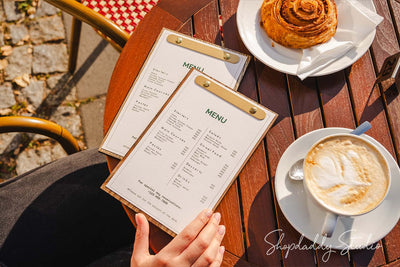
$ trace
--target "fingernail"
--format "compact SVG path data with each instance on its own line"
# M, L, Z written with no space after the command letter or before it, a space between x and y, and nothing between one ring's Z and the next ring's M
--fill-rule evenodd
M218 228L218 232L220 235L224 235L225 233L225 226L224 225L220 225Z
M137 225L138 223L138 213L136 213L135 216L135 221Z
M214 216L215 220L219 223L221 218L221 214L218 212L214 214Z
M211 217L213 213L212 210L209 209L205 211L207 212L205 213L208 218L210 218Z
M224 246L220 246L219 251L220 254L223 255L225 251L225 247Z

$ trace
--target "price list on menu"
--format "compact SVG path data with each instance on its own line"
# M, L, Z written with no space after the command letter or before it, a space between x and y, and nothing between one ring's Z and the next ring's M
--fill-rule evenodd
M276 114L263 107L196 70L192 70L181 84L162 110L104 184L102 188L136 211L141 211L148 215L149 219L171 234L177 234L202 210L206 208L214 209L237 175L255 148L275 119Z

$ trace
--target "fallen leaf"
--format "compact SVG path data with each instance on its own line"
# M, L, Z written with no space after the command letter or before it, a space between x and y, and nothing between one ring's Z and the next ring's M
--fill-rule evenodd
M27 11L27 14L30 15L34 14L36 12L36 8L34 7L29 7Z
M3 56L7 56L11 55L12 51L13 50L11 46L7 45L3 46L0 49L0 51Z
M30 113L35 114L35 107L34 109L33 105L28 105L26 108L26 110Z
M25 81L29 86L30 81L30 77L29 74L26 73L22 75L22 80Z
M20 77L19 75L19 77L14 78L13 82L17 84L17 85L21 87L25 87L28 86L28 83L25 81L24 80L21 75Z

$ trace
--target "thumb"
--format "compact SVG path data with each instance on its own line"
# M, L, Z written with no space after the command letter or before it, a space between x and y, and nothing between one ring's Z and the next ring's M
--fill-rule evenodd
M134 245L133 252L132 256L138 259L144 256L149 256L149 224L146 218L143 214L139 213L135 215L135 218L137 226Z

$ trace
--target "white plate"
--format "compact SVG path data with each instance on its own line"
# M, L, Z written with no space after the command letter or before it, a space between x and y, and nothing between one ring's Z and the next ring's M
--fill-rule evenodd
M400 171L396 162L388 151L374 139L364 134L365 137L375 143L388 161L392 178L392 182L390 190L384 201L374 210L366 214L349 218L339 217L335 230L331 238L322 237L320 233L325 215L324 211L306 199L302 181L294 181L289 178L287 174L291 166L298 160L305 157L306 153L313 143L322 138L328 135L336 133L346 133L352 130L344 128L326 128L311 132L299 138L289 146L282 156L277 167L275 179L275 185L276 195L280 208L287 219L297 231L313 242L334 249L357 249L367 247L385 237L398 222L400 215L400 177Z
M258 59L266 65L276 70L289 74L296 75L297 70L302 54L300 49L292 49L284 47L274 42L274 47L272 47L272 41L267 35L264 30L260 25L260 8L263 0L240 0L237 11L237 23L239 34L243 42L249 51ZM360 46L354 48L350 50L346 54L322 69L311 75L312 76L320 76L330 74L344 69L352 64L357 60L368 50L374 39L376 30L374 30L361 42ZM376 12L372 0L364 0L359 2L361 3L372 11Z

